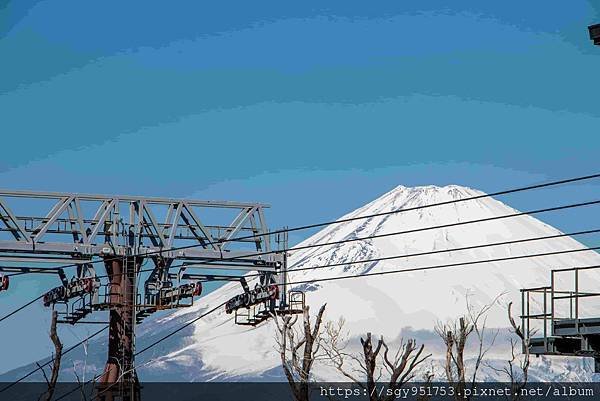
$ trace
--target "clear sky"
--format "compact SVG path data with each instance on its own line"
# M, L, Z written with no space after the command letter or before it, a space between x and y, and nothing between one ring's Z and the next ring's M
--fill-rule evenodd
M385 1L205 1L0 1L0 187L4 188L262 201L272 204L269 216L272 227L291 226L338 217L398 185L461 184L489 192L523 184L598 172L600 144L600 47L593 47L587 35L587 25L600 21L600 1L570 0L439 1L421 0ZM17 339L28 346L8 350L0 360L0 372L51 352L47 336L48 312L37 305L0 325L0 344ZM598 194L599 182L559 190L501 199L520 209L589 199ZM37 295L53 283L27 277L14 284L11 294L0 294L0 315ZM564 231L583 228L598 214L594 213L543 217ZM62 327L67 344L83 332ZM298 233L291 240L295 243L307 234Z

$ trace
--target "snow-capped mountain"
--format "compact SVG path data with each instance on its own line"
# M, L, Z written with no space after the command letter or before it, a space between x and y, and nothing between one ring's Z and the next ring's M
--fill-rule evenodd
M326 318L332 321L344 316L351 341L368 332L380 334L391 340L411 336L426 344L427 350L437 356L442 352L442 343L432 331L437 322L456 318L466 313L466 297L476 309L490 303L500 295L501 299L488 315L487 326L499 328L508 328L506 305L511 299L515 304L515 316L520 310L520 288L549 284L551 268L600 265L600 255L592 251L581 252L433 270L364 277L299 285L306 293L306 301L314 311L327 302ZM353 261L449 249L482 244L557 235L560 231L530 216L519 216L490 221L295 251L289 259L291 282L387 271L585 248L581 243L569 237L401 258L369 263L345 264ZM142 380L266 380L281 377L273 322L267 321L256 327L234 325L233 318L222 309L200 320L173 338L138 358L139 373ZM517 213L514 209L492 198L474 200L330 225L298 246L332 242ZM400 186L342 218L356 217L482 195L480 191L458 186L408 188ZM190 308L152 317L139 326L137 341L140 347L243 291L238 283L230 283L200 299ZM581 359L539 358L533 370L533 376L542 379L585 379L590 377L589 362ZM488 357L500 363L508 352L506 341L508 334L503 331ZM91 370L103 367L105 349L98 344L87 363ZM332 370L317 366L316 375L326 379L339 379ZM329 268L294 270L330 264L342 264ZM600 279L600 275L591 271L588 278ZM72 363L64 374L72 377ZM80 352L75 358L84 359Z

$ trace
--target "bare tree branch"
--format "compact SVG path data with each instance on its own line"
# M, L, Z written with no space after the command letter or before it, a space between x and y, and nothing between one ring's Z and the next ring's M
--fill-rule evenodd
M325 332L326 338L323 345L333 365L341 374L355 383L368 394L371 401L387 401L393 399L393 392L381 392L375 391L376 383L380 382L384 369L389 373L389 379L386 385L388 390L395 390L414 378L417 367L431 355L422 356L424 348L423 344L417 349L416 340L401 341L396 351L392 352L382 335L375 344L371 333L367 333L365 337L360 339L363 354L359 357L345 351L349 341L342 335L344 322L342 318L337 325L329 323ZM345 360L351 361L361 369L354 369L355 373L361 374L362 380L345 368Z
M52 399L54 393L60 370L63 346L58 336L56 328L57 324L57 311L52 311L52 317L50 329L50 337L55 349L50 378L48 378L43 368L41 369L47 384L47 391L40 396L40 400L49 401Z
M300 331L295 324L298 320L298 316L273 316L277 329L276 342L278 349L283 370L292 391L293 396L296 401L308 401L309 397L309 385L311 378L312 369L315 361L323 358L325 354L321 353L321 347L323 339L321 333L321 326L326 305L324 304L319 310L315 318L314 325L311 326L309 306L305 306L303 313L302 330Z
M468 314L446 324L438 323L435 330L438 335L442 340L446 347L445 374L449 384L455 388L455 398L461 400L467 385L467 367L465 363L465 350L470 337L474 332L477 343L475 359L469 382L472 390L475 385L480 368L484 362L486 356L495 343L499 331L495 330L489 342L487 336L489 330L487 326L487 316L492 307L496 305L500 297L505 294L500 294L489 303L484 305L480 309L476 309L470 299L470 293L465 296Z
M507 307L508 317L513 332L518 338L523 355L520 358L515 351L517 347L517 341L512 339L510 340L511 346L511 358L507 362L507 367L502 370L507 376L511 383L511 387L514 401L521 397L521 391L526 385L528 381L528 372L530 365L530 339L533 334L531 330L527 333L523 333L523 328L517 325L512 315L512 302L510 302Z

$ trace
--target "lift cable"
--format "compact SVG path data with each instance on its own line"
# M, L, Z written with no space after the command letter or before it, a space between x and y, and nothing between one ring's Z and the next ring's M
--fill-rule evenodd
M44 294L43 294L25 304L9 313L6 315L0 318L0 322L1 322L22 310L31 305L42 298L43 298Z
M433 230L473 224L517 217L528 215L533 215L562 210L581 207L596 205L600 204L600 200L564 205L553 207L514 213L505 215L489 217L452 223L434 226L422 227L414 229L398 231L361 237L350 238L341 240L324 243L318 243L291 247L275 251L268 251L245 255L230 258L218 259L219 262L232 260L240 258L285 252L291 252L308 249L333 245L337 245L359 241L366 241L378 238L383 238L393 236L409 234ZM217 263L216 262L210 261L202 263L210 266Z
M600 249L600 247L576 249L525 255L521 255L508 257L447 264L397 270L392 270L380 272L367 273L359 275L340 276L317 279L296 281L287 283L287 285L295 285L347 279L399 273L438 269L444 268L464 266L487 263L492 263L511 260L531 258L587 251L591 251ZM157 345L163 341L175 335L199 320L213 313L226 304L225 301L196 318L189 321L175 330L155 341L134 354L136 356L144 352ZM357 261L351 263L366 263L372 260ZM587 267L600 267L599 265Z
M519 192L598 178L600 174L585 176L550 182L474 196L467 198L457 199L431 204L348 218L273 231L259 235L244 236L226 240L214 241L213 244L250 239L266 235L292 232L376 217L450 204ZM522 255L493 259L418 267L406 269L367 273L359 275L340 276L309 280L304 280L287 283L289 285L339 280L362 277L438 269L512 260L538 257L578 252L598 250L600 247L567 250L526 255ZM226 303L223 303L185 324L178 329L172 332L139 351L135 355L142 353L155 346L159 343L174 335L200 319L214 312ZM2 392L28 377L53 361L53 358L16 381L0 390ZM334 265L344 265L370 262L405 257L401 256L370 259L359 261L353 261ZM63 355L71 351L88 340L109 328L106 326L96 332L65 351ZM171 248L171 250L181 250L201 246L200 244L190 245L190 246ZM39 297L22 307L1 319L3 320L42 297ZM135 256L147 256L153 253L159 254L163 251L134 255ZM79 264L70 264L61 267L75 267ZM585 204L591 204L599 202L588 202ZM101 261L90 261L90 263L96 263Z
M0 389L0 393L5 391L32 375L36 372L42 369L47 366L55 360L55 357L53 357L43 364L37 366L38 367L15 381ZM86 342L100 334L108 328L108 325L107 325L82 340L69 348L61 354L61 357L65 355Z
M344 262L300 268L290 269L289 272L293 272L320 269L332 267L343 266L351 264L390 260L431 255L449 252L454 252L506 245L561 238L562 237L571 237L599 233L600 229L593 229L575 232L563 233L548 236L536 237L481 244L452 248L389 256L363 261ZM365 240L411 232L415 230L409 230L401 232L384 234L338 241L322 244L313 244L309 246L312 247L324 246L345 243L360 240ZM24 305L1 318L0 322L15 314L43 297L43 294ZM249 277L260 276L260 273L247 274L243 277ZM476 222L481 220L469 221L454 224L464 224ZM432 226L419 229L415 229L418 231L432 229ZM172 268L185 267L185 263L180 265L173 265ZM514 216L513 215L492 217L492 219ZM152 271L152 269L143 269L139 272L145 272ZM101 275L97 278L107 277L107 275ZM523 212L526 214L532 212Z
M577 182L600 178L600 173L590 175L582 176L521 187L468 197L412 207L365 215L345 218L295 227L276 230L263 233L205 242L202 244L196 244L177 247L161 250L135 254L130 256L143 257L153 255L159 255L168 250L173 251L190 249L202 246L220 244L244 240L253 239L269 235L287 233L322 227L331 225L389 215L424 209L434 207L459 203L469 201L509 194ZM110 258L86 262L92 264L114 260L120 260L120 257ZM73 263L55 267L60 268L76 267L81 264Z
M600 204L600 200L591 201L564 205L509 214L451 223L440 225L431 226L380 234L376 234L368 236L352 238L324 243L318 243L292 247L274 251L262 252L239 256L235 258L229 258L219 259L218 262L228 261L249 256L256 256L277 253L295 251L326 246L337 245L359 241L366 241L374 239L415 233L433 230L473 224L529 215L533 215L575 208L590 206ZM573 233L560 235L556 237L581 235L588 233L587 231ZM530 241L540 239L554 238L555 236L549 236L547 237L538 237L525 240ZM185 263L171 266L170 268L184 267L190 265ZM201 262L205 265L219 265L214 261ZM141 269L138 273L150 272L155 269ZM97 278L105 278L110 277L107 275L98 275ZM461 249L449 249L446 251L462 250ZM483 247L482 245L478 245L474 248ZM49 270L56 268L46 268ZM591 229L590 233L595 231Z
M492 247L537 241L584 235L596 233L600 233L600 229L596 229L592 230L589 230L538 237L534 237L516 240L503 241L499 242L474 245L453 248L428 251L414 253L383 257L369 260L370 262L375 261L381 261L422 256L431 255L448 252L454 252ZM331 264L292 269L288 270L288 273L300 271L312 270L347 265L359 262L341 262ZM246 277L260 276L260 274L248 274L244 276Z
M178 333L184 329L188 327L197 321L215 312L220 308L226 304L226 302L223 302L197 317L189 321L175 330L155 341L151 344L136 352L133 356L137 356L140 354L157 345L163 341L169 338Z
M374 272L357 275L338 276L316 279L295 281L287 283L287 285L309 284L321 282L376 276L437 269L475 265L476 264L492 263L513 260L532 258L579 252L599 250L600 247L585 248L541 253L535 254L521 255L492 259L453 263L411 268L398 270L390 270L379 272ZM134 357L152 348L167 339L175 335L199 320L213 313L227 303L223 302L197 317L189 321L175 330L155 341L134 354ZM43 367L48 365L54 358L29 373L18 380L0 390L2 392L31 375ZM67 350L63 355L105 330L109 326L106 326L95 333ZM349 262L345 264L369 263L378 259L367 259L367 260Z
M303 246L288 248L279 252L294 251L312 248L343 244L358 241L367 241L372 239L392 236L463 225L506 218L545 212L600 203L600 201L594 201L581 204L569 205L546 209L542 209L526 212L467 221L437 226L426 227L415 229L382 234L378 234L370 236L353 238L325 243L317 243ZM589 230L537 237L474 245L454 248L399 255L380 258L379 260L383 260L404 258L442 253L447 252L459 251L513 244L527 242L590 234L600 232L600 229ZM349 263L344 263L332 264L303 268L291 269L287 272L324 268L345 265ZM171 268L186 267L189 265L184 263L180 264L172 265ZM243 275L246 277L261 276L261 273ZM146 269L139 272L147 272L152 271L152 269ZM213 265L209 261L203 265ZM99 278L108 277L107 275L100 275Z
M529 254L475 261L451 263L403 269L399 270L389 270L378 272L371 272L359 275L353 275L330 277L308 280L304 280L285 283L288 285L292 285L340 280L353 278L403 273L419 271L424 271L448 268L467 266L479 264L492 263L514 260L533 258L590 251L600 250L600 246L595 247L572 249L559 251L547 252L535 254ZM380 259L374 259L348 262L344 264L353 264L373 262Z
M364 241L373 239L438 229L503 219L520 216L536 214L598 204L600 201L593 201L589 202L579 203L515 213L501 216L496 216L441 225L433 226L382 234L353 238L325 243L320 243L294 247L282 250L280 252L292 251L332 245L337 245L357 241ZM589 234L598 232L598 230L588 230L583 231L517 240L506 241L488 244L481 244L449 249L415 253L378 258L379 261L429 255L441 253L467 250L520 243L534 241ZM15 314L43 297L43 294L1 318L0 322ZM290 270L295 271L308 270L339 266L345 265L349 263L337 263L321 266L308 267ZM142 269L139 273L152 271L154 269ZM260 273L246 275L246 277L260 276ZM173 268L187 266L184 264L171 266ZM98 278L108 277L108 275L99 275Z
M298 231L321 227L336 224L405 212L439 206L503 195L519 192L593 179L600 178L600 174L594 174L583 176L510 189L461 199L454 199L447 201L378 213L341 219L336 220L273 231L259 235L253 235L233 238L226 240L214 241L214 244L254 238L260 236ZM600 247L589 248L565 251L561 251L534 255L524 255L505 258L454 264L432 266L394 271L378 272L365 274L358 276L341 276L315 280L309 280L301 282L289 283L290 284L300 284L305 282L328 281L337 279L341 279L413 271L455 266L467 265L479 263L489 263L498 261L551 255L563 253L586 251L600 249ZM201 246L197 244L188 246L171 248L171 250L180 250ZM346 264L365 263L376 260L364 260L360 261L347 262ZM79 266L78 264L71 264L62 266L58 268L73 267ZM581 206L596 203L599 201L582 203L577 206ZM105 330L107 326L93 334L90 338ZM146 256L151 253L135 255L137 256ZM88 263L96 263L101 261L91 261ZM139 351L142 352L151 347L151 346ZM70 348L66 353L74 348ZM223 305L219 305L216 309Z
M573 253L599 250L600 246L597 247L574 249L533 254L529 254L483 260L479 260L427 266L396 270L388 270L380 272L374 272L357 275L338 276L289 282L285 285L311 284L321 282L340 280L401 273L439 269L446 268L467 266L479 264L492 263L514 260ZM218 305L207 312L192 320L186 323L182 326L139 351L135 355L137 356L184 329L200 319L214 312L227 303L225 302ZM377 259L366 259L368 260L353 261L344 264L349 264L366 263L379 260ZM587 266L590 267L600 267L600 265L596 266ZM280 286L284 284L274 284Z
M600 233L600 229L593 229L576 232L562 233L553 235L512 240L459 247L412 253L389 256L365 260L342 262L292 269L288 271L290 273L295 272L321 269L363 263L375 262L423 256L431 255L449 252L454 252L500 246L509 245L554 239L565 237L572 237L597 233ZM40 296L0 319L2 321L43 297ZM262 274L247 274L243 277L248 278L260 276ZM186 265L174 265L173 268L183 267ZM221 280L212 280L216 282ZM148 270L140 270L143 271L150 271Z
M225 305L225 302L224 302L211 309L197 317L187 322L175 330L160 338L144 348L136 352L133 356L138 356L149 349L155 346L178 333L201 319L215 312ZM65 394L55 399L55 401L58 401L66 397L76 391L80 389L79 385L72 390ZM91 379L87 381L84 385L89 384L99 378L102 374L95 376ZM104 392L114 385L120 382L115 382L110 385ZM99 394L89 400L91 401L97 398L101 394Z

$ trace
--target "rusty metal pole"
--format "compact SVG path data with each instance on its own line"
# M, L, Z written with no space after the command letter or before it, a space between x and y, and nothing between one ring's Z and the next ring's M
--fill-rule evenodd
M139 265L136 258L126 257L119 259L112 257L105 259L105 265L110 281L110 294L108 356L104 371L99 381L99 399L103 401L111 401L115 399L115 394L119 395L117 399L125 401L137 401L139 397L139 384L134 365L134 330L135 326L136 276Z
M123 307L124 324L125 328L123 339L124 355L124 371L122 380L124 384L124 401L137 401L141 398L139 392L140 388L136 370L134 357L135 353L135 333L137 302L137 274L141 267L140 258L129 256L125 260L126 262L122 285L125 296L125 301Z

